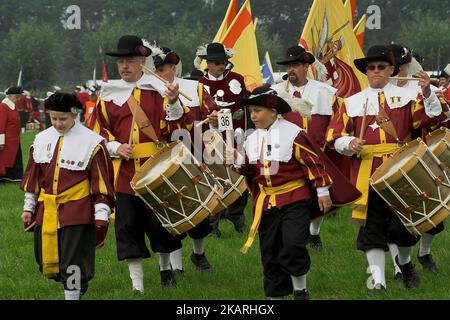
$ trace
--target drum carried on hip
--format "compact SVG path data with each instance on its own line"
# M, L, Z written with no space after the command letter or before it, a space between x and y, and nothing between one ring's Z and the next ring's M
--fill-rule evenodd
M220 133L214 130L209 130L204 133L203 140L205 147L204 161L206 165L213 173L216 178L224 188L224 192L221 199L221 202L212 213L213 215L218 213L239 199L247 189L247 184L244 176L240 175L229 167L225 165L225 158L224 154L226 145Z
M135 192L153 211L166 229L172 234L177 235L190 230L210 215L218 205L224 190L204 166L197 162L194 157L181 141L176 141L164 147L148 159L136 173L130 184Z
M384 200L397 215L410 233L414 235L421 235L428 231L447 218L450 213L450 187L448 175L441 162L420 138L407 144L398 150L374 172L369 181L373 188Z

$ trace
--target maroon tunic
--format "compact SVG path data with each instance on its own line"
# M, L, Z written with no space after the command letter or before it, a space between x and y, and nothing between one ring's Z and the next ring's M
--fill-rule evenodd
M113 209L115 196L112 183L113 179L113 175L112 164L109 155L103 142L96 147L94 151L87 169L78 171L61 168L56 165L59 161L58 147L56 147L50 163L35 163L33 157L33 148L30 149L29 160L21 185L22 191L33 193L38 197L42 189L48 194L59 194L78 184L84 180L88 179L90 184L90 195L81 199L67 202L59 205L58 210L59 227L88 224L93 224L95 220L94 204L103 203ZM44 212L44 203L38 202L35 211L37 225L42 225ZM61 145L62 141L60 137L57 145Z
M130 132L132 120L132 113L126 101L122 106L118 106L112 102L108 102L100 99L93 111L91 125L93 130L103 136L108 141L117 141L123 144L129 142ZM167 96L164 100L157 91L134 89L134 96L141 106L153 127L158 140L163 141L170 141L172 132L177 129L186 128L192 126L191 119L187 115L190 111L188 107L184 107L185 114L179 119L175 121L167 121L165 107L168 101ZM149 157L126 160L122 158L119 171L116 175L115 187L117 192L125 193L131 195L135 194L130 185L130 183L136 171ZM153 141L139 130L137 140L133 140L133 144L139 144Z
M233 120L233 129L240 128L245 129L245 110L244 105L236 102L237 98L242 97L247 97L249 93L246 88L243 76L234 72L230 71L225 73L223 79L217 81L209 79L207 74L203 77L198 80L205 86L209 87L209 95L215 99L219 102L226 102L228 103L235 102L235 103L229 106L223 108L229 108L234 115ZM224 91L223 92L223 96L219 97L216 93L220 90ZM239 113L240 115L239 119L236 119ZM235 112L240 110L238 114Z
M2 151L0 149L0 177L5 176L7 168L12 168L14 165L20 142L20 118L18 113L16 110L12 110L9 106L4 103L0 103L0 135L5 134L5 144Z

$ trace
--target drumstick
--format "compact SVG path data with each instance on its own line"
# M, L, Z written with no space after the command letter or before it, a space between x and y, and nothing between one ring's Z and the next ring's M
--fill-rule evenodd
M205 119L200 122L196 124L196 127L199 127L204 124L209 122L209 119L207 118Z
M150 73L156 77L163 82L166 86L170 85L170 83L146 66L142 64L141 63L142 68L146 71ZM192 101L192 99L190 97L180 90L179 89L179 94L185 97L187 100Z
M136 112L133 113L133 114L130 130L129 142L127 143L130 145L132 144L133 132L134 128L135 118Z
M415 81L413 80L417 81L421 79L420 78L412 77L389 77L390 80L397 80L401 81L404 80L408 80L408 81L410 80Z
M363 140L364 135L365 131L365 125L367 113L368 102L368 98L366 98L366 102L364 106L364 110L362 122L359 138L359 140Z

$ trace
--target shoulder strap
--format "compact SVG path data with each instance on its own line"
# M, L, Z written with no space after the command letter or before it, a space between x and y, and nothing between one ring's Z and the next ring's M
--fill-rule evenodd
M129 100L128 98L127 103L135 119L136 123L141 131L149 138L153 141L156 142L160 142L150 121L140 105L133 95L130 95Z

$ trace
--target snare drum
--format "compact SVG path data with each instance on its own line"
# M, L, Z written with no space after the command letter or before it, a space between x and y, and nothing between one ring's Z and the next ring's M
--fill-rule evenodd
M247 184L244 176L240 175L224 164L225 160L224 154L226 145L220 134L214 130L209 130L203 134L203 140L205 147L204 161L206 165L213 173L216 178L224 188L224 192L220 203L213 212L213 215L218 213L239 199L247 189Z
M369 181L373 188L398 216L409 232L414 235L421 235L428 231L447 218L450 213L450 186L441 162L420 138L407 144L398 150L374 172Z
M195 159L188 149L179 140L162 148L147 160L136 173L130 184L135 192L157 216L164 228L174 235L183 233L193 228L210 215L218 205L224 190L211 174L199 163Z
M425 141L433 154L442 162L444 169L450 170L450 130L446 128L442 127L432 132L425 137Z

